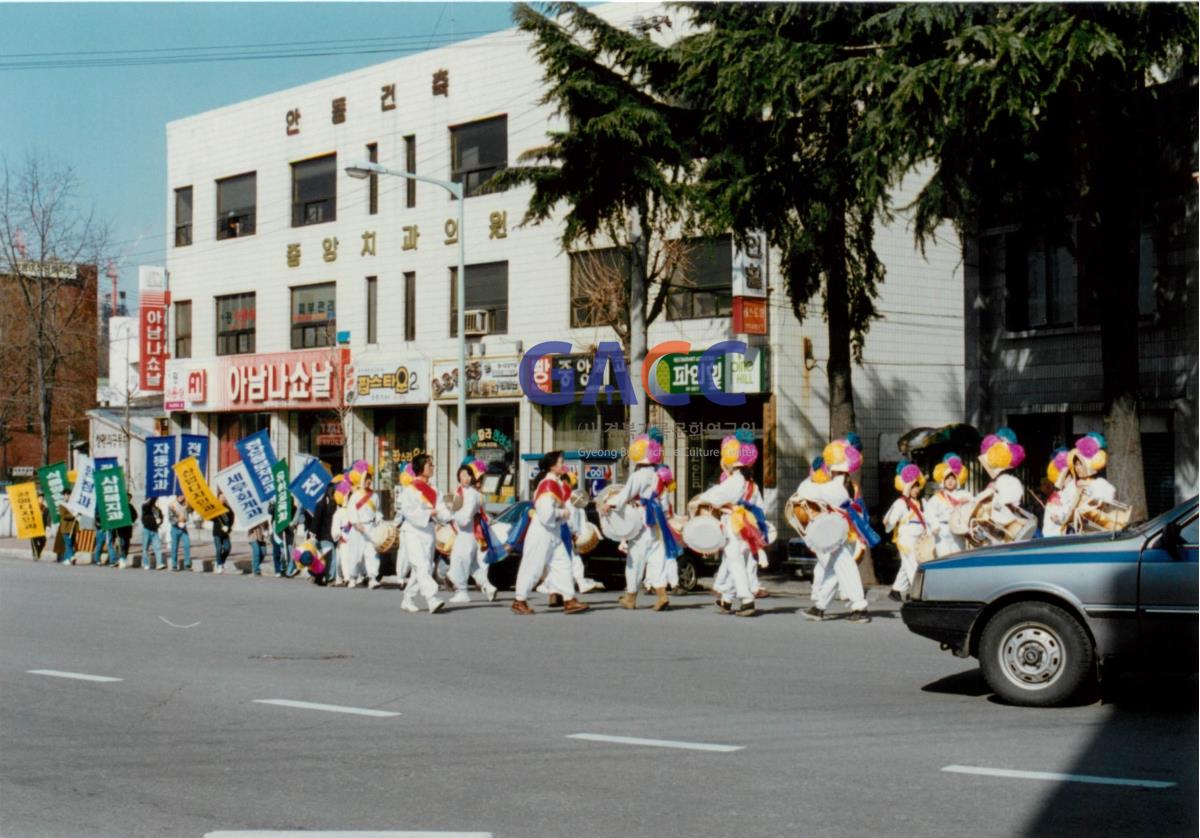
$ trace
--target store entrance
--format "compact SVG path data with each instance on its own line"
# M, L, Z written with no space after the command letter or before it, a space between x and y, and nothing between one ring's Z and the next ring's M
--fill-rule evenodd
M481 482L480 487L486 502L496 508L506 506L516 500L516 484L519 456L518 404L468 406L467 445L468 454L487 462L488 469Z

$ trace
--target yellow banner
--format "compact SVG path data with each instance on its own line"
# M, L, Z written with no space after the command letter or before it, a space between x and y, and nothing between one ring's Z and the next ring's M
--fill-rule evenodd
M198 512L204 520L211 520L227 511L225 506L220 503L206 482L195 457L187 457L173 466L181 490L190 506Z
M13 512L17 537L21 539L31 539L45 536L45 528L38 501L37 485L34 481L6 486L7 492Z

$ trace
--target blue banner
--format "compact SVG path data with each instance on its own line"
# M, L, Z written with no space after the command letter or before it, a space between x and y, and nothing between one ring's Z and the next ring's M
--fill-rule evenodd
M330 474L315 457L308 464L297 476L288 487L291 493L305 510L310 513L314 512L316 506L332 479Z
M145 473L146 477L145 496L152 497L174 496L177 492L173 467L175 462L176 442L174 435L161 437L148 437L145 442L147 460Z
M209 445L209 438L205 435L182 434L180 438L180 448L177 460L181 462L189 457L195 457L202 475L207 479L207 472Z
M274 496L275 492L272 468L277 460L270 441L268 431L263 429L240 440L235 444L241 459L245 464L256 492L261 500L270 501Z
M94 459L94 467L96 471L107 468L114 468L118 466L119 462L117 457L98 457Z

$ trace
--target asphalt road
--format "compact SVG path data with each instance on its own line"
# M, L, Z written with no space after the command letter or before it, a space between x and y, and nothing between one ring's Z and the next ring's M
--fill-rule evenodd
M196 836L239 830L386 830L526 836L1079 836L1197 834L1196 679L1122 680L1102 702L1048 711L1005 707L990 696L974 666L907 632L894 612L880 613L871 625L803 622L799 598L771 598L751 621L719 615L707 595L684 596L670 614L619 611L611 593L592 597L594 611L572 616L543 611L532 617L510 615L507 602L462 606L437 615L403 613L397 590L323 589L295 580L113 570L0 560L0 834L6 836ZM948 766L1174 783L1164 788L945 771ZM260 702L279 700L375 711L371 716ZM30 672L42 670L122 679L94 681ZM624 743L603 737L667 740L668 746Z

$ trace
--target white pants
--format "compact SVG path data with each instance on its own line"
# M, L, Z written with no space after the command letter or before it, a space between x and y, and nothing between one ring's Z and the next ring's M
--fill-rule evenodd
M458 532L450 555L449 578L456 592L467 592L469 582L472 578L480 588L485 591L492 587L488 579L488 567L479 561L479 546L473 534Z
M913 584L918 566L915 550L915 544L901 543L897 544L900 560L900 566L893 584L892 589L897 592L902 594L908 591Z
M633 539L627 542L627 552L625 565L626 593L637 593L643 576L647 572L647 568L654 543L645 528Z
M435 600L438 586L432 574L434 547L431 535L411 528L406 525L401 532L402 549L413 576L404 590L404 601L413 602L418 593L426 599L427 603Z
M660 538L648 537L649 547L646 552L645 580L650 587L655 589L668 586L668 565L676 565L675 561L667 561L665 553L665 546Z
M744 541L737 537L730 537L722 551L722 559L718 570L714 587L720 594L721 602L731 603L735 595L743 603L752 602L754 598L747 571L747 562L750 552Z
M529 550L528 539L523 552L515 584L515 599L524 602L549 566L546 582L549 593L562 595L566 599L575 599L575 590L571 564L565 546L560 543L557 547L547 544L550 554L547 558L547 549Z
M589 583L595 581L586 577L584 562L581 556L577 553L573 552L571 560L572 575L577 587L581 589Z
M839 591L843 597L849 599L851 609L855 611L867 609L867 603L858 568L854 560L854 550L848 542L844 542L831 553L817 553L817 560L821 575L819 586L815 573L812 595L815 607L825 610Z
M349 534L347 542L338 544L336 549L338 557L341 578L346 581L361 579L365 572L361 553L354 542L353 536Z
M963 538L957 535L952 533L947 528L937 534L935 544L935 552L937 557L944 557L965 550L965 544Z

